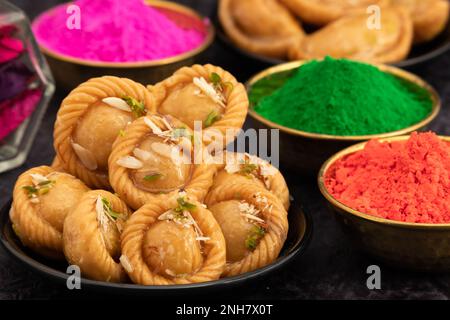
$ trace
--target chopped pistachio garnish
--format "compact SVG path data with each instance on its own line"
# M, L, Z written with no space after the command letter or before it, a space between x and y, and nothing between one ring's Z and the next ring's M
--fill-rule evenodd
M213 111L210 112L204 122L204 127L206 128L211 126L214 122L218 121L221 117L219 113L213 110Z
M111 202L107 199L108 198L103 197L101 199L103 205L103 209L104 213L110 217L114 220L115 220L121 216L121 214L113 210Z
M246 248L252 251L255 250L259 242L266 232L266 231L263 227L259 226L254 226L247 237L245 241L245 244Z
M212 72L210 76L210 79L211 83L215 86L220 86L222 81L221 77L216 73L214 72Z
M258 166L256 164L252 164L252 163L247 162L243 164L242 164L240 169L239 172L240 174L245 175L249 175L253 173L254 173L254 171L258 169Z
M234 87L232 83L228 81L227 82L223 82L221 78L217 73L213 72L212 72L210 76L210 80L216 90L222 91L226 88L227 88L231 91L232 91Z
M183 197L181 197L177 199L178 205L179 206L174 209L175 212L180 212L189 211L189 212L196 209L196 205L186 201L187 200Z
M28 197L33 200L36 200L33 202L38 202L37 196L42 195L43 195L48 193L55 182L55 181L47 179L46 177L39 175L39 179L35 179L36 175L34 177L32 176L33 185L22 186L22 190L23 188L27 193Z
M119 133L118 135L122 137L126 136L125 135L125 130L121 129L120 128Z
M28 197L31 198L33 194L37 194L38 190L38 189L33 186L22 186L23 189L28 193Z
M147 175L143 178L144 180L149 182L158 180L159 179L163 176L162 174L158 173L152 173L154 174Z
M129 105L133 114L138 118L144 116L146 113L146 111L144 103L138 101L132 97L128 96L124 96L122 99Z

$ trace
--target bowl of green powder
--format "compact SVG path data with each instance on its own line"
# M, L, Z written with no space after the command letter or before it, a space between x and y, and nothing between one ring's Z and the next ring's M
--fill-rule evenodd
M368 64L349 60L326 57L322 60L290 62L267 69L253 76L247 83L247 88L251 105L249 121L252 126L258 129L279 129L280 133L279 145L281 165L300 174L316 174L323 162L336 152L357 142L399 136L426 129L429 123L438 115L440 108L440 98L436 91L427 83L416 75L392 66Z

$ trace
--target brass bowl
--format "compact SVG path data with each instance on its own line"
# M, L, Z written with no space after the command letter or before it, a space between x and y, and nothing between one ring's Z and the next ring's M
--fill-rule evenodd
M380 139L408 134L414 131L418 131L425 130L427 126L438 114L440 110L441 104L439 96L433 87L417 76L413 74L395 67L378 64L373 64L383 71L394 75L402 79L416 84L425 89L430 93L433 104L430 114L424 119L418 123L409 127L396 131L379 134L356 136L341 136L312 133L298 130L286 127L273 122L263 117L253 110L254 105L249 108L249 124L256 129L279 129L279 141L280 161L282 166L297 173L307 175L315 175L318 171L325 160L338 151L356 143L372 139ZM253 84L259 80L268 76L279 73L286 72L296 69L308 61L295 61L266 69L249 79L246 85L248 93L250 92Z
M205 31L206 35L203 43L197 48L175 56L161 59L138 62L103 62L80 59L61 54L44 46L39 44L40 48L45 55L54 77L58 86L67 89L72 89L81 83L93 77L99 77L105 75L113 75L132 79L143 84L153 84L162 80L170 76L178 69L183 66L192 65L203 52L210 46L213 41L215 32L212 23L205 23L204 18L195 11L185 6L173 2L153 0L147 0L148 5L157 8L180 26L193 28L201 31Z
M390 265L418 271L439 272L450 272L450 224L431 224L402 222L375 217L355 210L343 204L334 198L327 190L324 183L324 175L335 161L347 155L363 149L366 142L351 146L337 153L324 163L318 175L318 182L320 190L338 221L357 246L377 259ZM409 135L382 139L380 141L401 141L408 140ZM439 137L445 141L450 143L450 137Z

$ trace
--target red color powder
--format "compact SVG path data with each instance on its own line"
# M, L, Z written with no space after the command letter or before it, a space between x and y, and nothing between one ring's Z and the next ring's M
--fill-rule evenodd
M368 142L363 150L350 155L336 161L325 174L325 184L328 191L340 202L361 212L383 218L405 222L424 223L450 223L450 145L442 141L433 132L427 133L413 133L409 140L389 143L381 143L375 140Z
M42 45L59 53L73 57L87 60L109 62L131 62L152 60L170 57L195 49L201 45L205 37L204 30L185 29L180 27L161 12L145 4L143 0L79 0L72 3L80 7L80 29L73 28L73 24L68 23L72 29L68 28L67 21L73 15L73 11L66 12L68 5L64 4L53 9L38 17L33 24L33 30L38 41Z

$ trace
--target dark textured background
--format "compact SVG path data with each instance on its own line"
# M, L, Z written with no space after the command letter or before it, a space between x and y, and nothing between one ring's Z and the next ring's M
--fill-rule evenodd
M380 264L382 275L382 289L373 291L366 289L366 267L377 262L357 252L354 247L346 238L328 211L315 183L314 179L290 175L285 172L294 197L301 200L306 210L313 216L314 224L313 239L305 254L282 270L271 275L265 279L247 284L238 290L220 292L211 297L222 297L261 299L266 298L301 299L450 299L450 277L446 275L419 274L393 269ZM23 265L12 258L0 247L0 299L17 299L76 298L95 298L97 294L84 291L72 292L60 285L27 270ZM0 175L0 206L9 199L13 185L18 175L28 168L50 162L54 154L52 147L52 131L57 109L66 92L57 91L44 119L40 130L27 161L22 167ZM450 52L430 62L413 70L435 86L443 100L443 109L437 121L431 127L440 134L450 135L450 113L447 105L450 97ZM210 62L221 66L235 74L242 82L252 74L264 67L241 57L217 41L206 54L203 62ZM61 1L16 0L14 3L23 9L32 19L37 14ZM180 1L200 11L205 15L213 16L215 0L186 0Z

